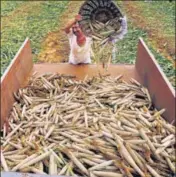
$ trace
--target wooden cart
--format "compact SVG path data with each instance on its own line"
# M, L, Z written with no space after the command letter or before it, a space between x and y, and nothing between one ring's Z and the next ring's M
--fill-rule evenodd
M13 93L17 91L20 88L26 85L30 76L35 72L39 74L46 73L54 73L56 72L62 74L76 75L77 79L83 79L87 75L90 77L98 74L99 72L96 65L73 65L66 63L52 64L50 63L34 64L32 60L32 54L30 44L30 40L26 39L1 79L1 128L4 123L8 123L8 118L13 105L14 101ZM175 93L173 88L157 63L154 57L144 42L141 37L139 40L135 65L120 64L116 64L110 65L108 72L113 76L117 76L122 73L124 80L129 81L130 78L134 78L138 81L149 90L153 103L157 109L165 108L166 110L163 115L166 120L172 124L175 124ZM45 175L40 175L28 174L9 172L1 172L2 177L45 177ZM101 66L100 72L103 73L104 71Z

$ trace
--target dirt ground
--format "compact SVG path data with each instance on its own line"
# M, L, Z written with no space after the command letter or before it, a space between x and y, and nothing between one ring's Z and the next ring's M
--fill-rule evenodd
M83 1L70 1L68 5L68 7L60 18L62 19L62 20L59 27L57 31L52 32L47 35L42 44L42 49L38 57L39 61L37 62L53 62L51 63L58 62L64 62L68 61L69 51L70 51L68 38L63 30L63 29L68 22L75 17L75 16L79 11L79 9Z

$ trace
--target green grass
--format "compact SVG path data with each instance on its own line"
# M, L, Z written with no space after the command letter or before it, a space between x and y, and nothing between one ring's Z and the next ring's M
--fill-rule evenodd
M42 1L39 5L34 7L30 13L17 15L13 18L13 22L12 22L7 26L5 26L2 32L1 45L1 76L15 55L21 45L24 41L26 37L29 37L31 41L32 48L32 52L34 57L34 61L38 60L37 59L36 57L39 52L41 47L41 43L43 39L47 34L49 32L57 29L59 25L60 18L59 18L63 11L66 9L68 1L51 1L53 2L46 1ZM5 1L2 1L2 10L1 8L2 14L6 14L6 16L10 15L11 11L13 11L16 7L20 8L20 4L21 5L25 4L23 3L11 1L8 1L8 4L13 3L9 6L9 10ZM32 2L25 2L26 6L29 3L34 3Z
M128 32L124 38L125 39L121 40L116 43L117 50L116 61L115 59L114 63L126 63L133 64L135 63L137 48L138 43L139 39L139 37L146 37L147 34L143 31L142 30L137 28L133 26L131 22L129 20L128 25Z
M138 1L139 6L143 9L142 14L143 15L147 18L149 18L151 22L155 23L156 21L160 22L160 26L161 24L163 29L163 34L167 35L165 36L170 36L174 37L175 35L175 7L176 3L174 0L172 3L168 1L154 1L150 3L147 3L142 1Z
M112 62L115 63L126 63L133 64L135 63L138 41L139 41L139 37L142 37L147 45L151 51L165 74L171 82L174 87L176 87L175 79L175 75L176 71L173 67L173 65L168 59L164 57L161 53L157 52L157 49L152 46L149 40L149 37L146 31L142 29L138 28L135 27L132 22L128 19L128 32L124 38L124 39L118 42L117 42L116 46L117 48L117 52L115 61ZM166 9L166 4L161 3L161 7L160 8L159 7L160 2L152 2L152 4L150 13L154 10L161 14L161 10L164 8L163 5ZM173 4L172 6L169 2L170 5L166 11L166 16L163 17L163 19L168 19L168 21L173 21L173 12L175 11L173 8ZM175 35L173 32L174 27L172 22L172 25L170 25L170 30L168 35L170 35L170 31L172 31L173 39ZM151 3L138 2L143 5L144 11L146 11L144 7L151 5ZM117 1L118 6L124 11L124 9L123 5L121 1ZM149 14L155 18L156 16L151 14ZM159 9L157 11L157 6ZM144 5L147 4L146 6Z
M115 59L114 63L125 63L134 64L135 62L136 57L137 53L137 46L139 41L139 37L142 37L149 48L155 57L159 64L163 70L167 77L171 77L175 76L175 71L172 64L169 60L165 58L152 47L149 42L148 37L146 32L138 28L136 28L132 25L130 21L129 20L128 27L128 32L124 39L116 43L117 50L116 61Z
M25 2L23 1L1 1L1 17L6 16L11 12L17 8L22 4Z

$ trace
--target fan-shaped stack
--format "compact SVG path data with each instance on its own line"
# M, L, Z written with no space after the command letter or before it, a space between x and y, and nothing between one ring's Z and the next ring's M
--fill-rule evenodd
M96 33L97 27L99 30L99 26L102 29L102 25L98 25L97 21L105 25L104 29L108 30L110 29L111 31L114 30L113 32L118 31L120 28L121 23L120 18L124 17L123 16L119 9L116 5L112 0L86 0L84 4L81 7L79 13L83 18L79 23L85 35L89 36ZM93 28L95 30L92 30L92 26Z

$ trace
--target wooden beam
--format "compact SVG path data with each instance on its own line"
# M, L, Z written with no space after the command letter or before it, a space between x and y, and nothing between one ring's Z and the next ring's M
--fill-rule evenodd
M19 88L23 86L26 81L27 83L27 77L29 77L30 73L32 70L33 66L32 57L32 53L29 39L27 38L12 61L4 74L1 79L1 128L4 122L8 122L7 119L8 118L14 102L14 98L13 93L17 91Z
M57 64L51 63L43 63L41 64L35 64L34 67L33 72L37 72L38 74L51 73L56 73L69 75L73 75L77 77L77 79L84 79L86 75L87 76L89 77L98 76L99 74L104 75L109 74L113 77L117 77L119 75L123 75L123 79L129 82L130 78L134 78L139 81L139 78L135 69L135 66L133 65L121 64L113 64L109 66L108 71L105 71L102 67L102 65L98 67L94 64L86 65L74 65L66 63L61 63Z

